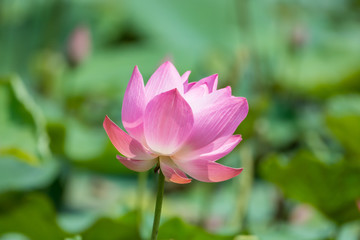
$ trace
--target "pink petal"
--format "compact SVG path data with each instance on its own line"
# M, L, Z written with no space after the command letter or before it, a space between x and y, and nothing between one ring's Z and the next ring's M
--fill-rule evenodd
M200 86L191 88L190 90L185 93L184 97L186 100L190 105L190 106L193 105L197 104L203 96L209 94L208 88L206 84L205 83L201 85Z
M192 108L194 114L197 112L201 111L219 103L224 101L228 101L232 96L231 95L231 87L229 86L225 88L221 89L220 89L209 94L205 94L200 97L194 99L187 96L187 94L191 91L200 87L200 86L203 87L207 85L203 84L196 88L192 87L184 95L186 99L189 99L188 102Z
M169 157L165 156L160 156L160 166L161 170L165 177L165 180L171 182L182 184L190 183L191 181L191 179L187 178L186 174L177 167Z
M248 112L248 104L246 99L241 97L228 97L221 100L201 109L194 110L194 125L192 131L190 135L184 144L184 148L198 149L207 145L214 141L216 139L232 135L238 126L243 120L246 116ZM215 93L219 91L213 92ZM207 95L210 96L211 94Z
M214 75L209 76L198 81L193 87L194 88L203 84L206 84L208 88L209 92L210 93L216 90L217 89L218 81L218 74L214 74Z
M225 166L215 162L211 162L198 160L186 161L178 161L174 160L175 164L182 170L187 174L196 179L200 181L207 182L219 182L227 180L234 177L238 175L242 172L243 168L233 168Z
M156 155L154 155L147 150L137 141L131 137L127 134L113 122L106 116L104 121L103 124L105 130L110 140L115 147L120 153L129 158L133 158L141 160L148 160L152 159L156 157Z
M123 165L131 170L135 171L140 172L148 171L150 169L156 164L157 160L156 158L149 160L139 160L123 157L116 155L117 158Z
M184 85L184 93L185 93L191 89L196 83L197 82L192 82L190 83L184 82L183 87Z
M188 78L191 72L192 71L186 71L181 77L182 83L184 84L188 82Z
M225 137L219 138L210 144L207 145L202 148L195 150L191 150L181 149L183 150L178 152L171 158L175 159L180 160L193 160L198 159L209 161L215 161L225 156L233 150L241 141L242 140L241 135L234 135L229 138Z
M178 72L174 66L171 62L167 61L160 66L150 78L146 85L145 90L147 101L149 101L154 97L159 94L170 90L176 88L182 93L184 92L183 85L183 83L180 76Z
M142 76L139 71L137 66L135 66L133 73L131 77L125 93L122 108L122 121L124 126L126 130L129 134L140 142L144 142L143 123L143 117L146 104L145 94L145 90Z
M144 125L144 131L146 140L149 147L155 152L162 155L170 155L178 149L186 139L190 133L194 122L192 111L189 105L180 94L176 88L167 92L161 94L153 98L148 104L145 110Z

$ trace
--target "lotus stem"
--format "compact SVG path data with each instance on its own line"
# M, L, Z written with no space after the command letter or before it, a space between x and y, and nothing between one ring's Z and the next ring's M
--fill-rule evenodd
M153 227L152 231L151 240L156 240L157 238L160 221L160 220L162 205L164 190L164 181L165 179L163 174L160 169L159 172L158 181L157 192L156 203L154 216Z

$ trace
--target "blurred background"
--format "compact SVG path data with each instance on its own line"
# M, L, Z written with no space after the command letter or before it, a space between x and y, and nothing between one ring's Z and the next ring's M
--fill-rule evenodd
M164 205L159 239L169 239L316 240L360 240L360 0L188 0L176 1L154 0L0 0L0 240L55 240L59 239L94 240L145 239L149 237L152 225L156 177L153 171L142 174L129 171L115 159L117 152L108 139L102 127L102 122L106 114L121 126L122 98L134 66L138 65L146 81L162 62L171 59L181 74L191 69L190 81L195 81L218 72L220 88L231 84L234 95L247 97L250 107L249 114L237 131L244 139L234 151L219 162L234 167L243 167L244 171L240 176L223 183L211 184L194 181L187 185L166 184Z

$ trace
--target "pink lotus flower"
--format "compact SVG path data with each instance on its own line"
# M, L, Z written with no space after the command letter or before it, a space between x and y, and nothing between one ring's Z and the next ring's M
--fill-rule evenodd
M137 66L135 67L125 93L122 109L122 122L128 134L120 128L106 116L103 125L113 145L124 156L117 156L118 160L129 169L140 172L149 170L158 163L167 181L183 184L191 182L187 175L200 181L209 182L218 182L227 180L241 173L242 168L231 168L220 164L215 161L230 153L242 139L240 135L233 135L234 131L247 115L248 111L248 104L245 98L231 96L231 87L217 89L218 76L214 75L204 78L197 82L188 83L189 70L181 76L171 62L165 62L153 74L145 86Z

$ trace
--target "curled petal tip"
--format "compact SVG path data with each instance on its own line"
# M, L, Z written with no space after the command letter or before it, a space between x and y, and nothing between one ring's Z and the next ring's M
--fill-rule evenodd
M207 182L220 182L228 180L240 174L243 170L243 168L233 168L226 166L220 164L215 162L210 162L198 160L192 161L175 161L176 164L186 173L190 176L200 181Z
M105 130L107 129L109 125L112 121L108 116L109 115L105 115L104 121L103 122L103 126Z
M232 90L231 86L228 86L225 88L229 96L231 96L232 92Z
M184 84L187 83L189 76L191 73L191 71L186 71L181 77L181 79Z
M187 184L191 182L192 180L188 178L184 178L178 175L174 175L176 174L172 175L170 179L167 179L167 181L179 184Z
M179 169L169 157L161 156L160 157L160 166L161 170L165 177L165 180L169 182L172 182L180 184L186 184L191 182L191 178L190 180L183 171Z

